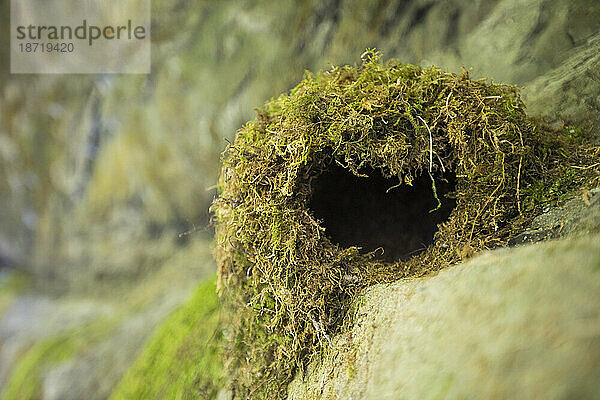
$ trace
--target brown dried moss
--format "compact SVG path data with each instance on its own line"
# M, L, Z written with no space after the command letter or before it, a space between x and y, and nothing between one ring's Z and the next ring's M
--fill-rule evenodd
M470 80L466 72L459 76L433 67L426 69L393 61L382 64L378 53L368 51L359 67L342 66L314 75L310 73L290 93L273 100L258 111L257 119L245 125L224 153L218 196L212 207L217 223L216 240L221 294L226 301L230 326L225 330L229 341L228 366L235 398L282 399L292 375L351 321L353 305L363 287L411 276L422 276L461 260L479 250L501 246L544 208L597 176L597 167L573 169L590 164L598 148L583 147L574 133L537 129L525 115L524 106L515 87ZM369 180L380 174L389 180L389 194L399 185L403 191L420 179L419 187L433 202L433 213L446 209L447 217L424 250L412 257L388 258L378 249L370 251L334 241L311 207L316 186L337 165L357 177ZM455 179L451 186L445 178L449 172Z

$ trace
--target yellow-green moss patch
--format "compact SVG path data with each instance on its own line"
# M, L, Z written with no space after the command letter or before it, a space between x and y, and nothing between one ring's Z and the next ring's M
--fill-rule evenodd
M219 301L216 293L215 280L211 279L199 286L191 300L173 313L157 331L150 340L140 356L126 374L111 397L112 400L209 399L214 398L223 382L223 364L221 344L222 335L218 327L219 313Z
M103 338L114 326L114 322L103 320L46 338L35 343L29 348L15 366L6 385L3 389L0 400L33 400L41 398L41 387L43 375L51 368L83 351Z

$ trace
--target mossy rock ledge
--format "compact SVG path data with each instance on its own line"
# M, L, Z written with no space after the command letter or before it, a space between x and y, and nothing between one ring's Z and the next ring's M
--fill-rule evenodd
M330 344L330 338L350 325L362 290L372 284L428 274L464 259L481 250L504 245L548 205L554 205L583 186L593 185L599 175L593 161L599 149L586 144L580 129L567 128L556 131L530 121L516 87L470 80L467 72L457 74L390 61L384 64L376 51L366 51L359 66L341 66L316 74L307 73L298 87L259 108L256 119L244 125L224 153L218 195L211 207L216 219L216 256L219 266L219 288L225 308L228 371L234 398L284 398L291 377Z

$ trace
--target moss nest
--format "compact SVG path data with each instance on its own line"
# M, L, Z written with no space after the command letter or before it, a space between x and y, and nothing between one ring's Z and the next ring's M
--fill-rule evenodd
M235 398L283 398L292 375L329 344L332 337L351 322L358 295L368 285L431 273L484 249L502 246L544 208L597 178L598 148L582 144L580 129L553 131L529 120L516 87L470 80L467 73L457 74L390 61L383 64L378 53L367 50L359 66L341 66L315 75L307 72L298 87L259 108L256 119L246 124L225 151L217 198L211 206L216 218L216 255L219 266L220 291L227 311L228 371Z

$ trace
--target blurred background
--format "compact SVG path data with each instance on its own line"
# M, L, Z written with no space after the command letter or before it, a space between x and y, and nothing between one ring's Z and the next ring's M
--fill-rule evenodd
M553 124L575 123L598 124L600 115L600 5L597 0L386 0L254 1L152 0L152 72L148 75L11 75L9 67L9 1L1 0L0 73L0 389L0 398L79 399L106 399L129 365L135 360L146 338L175 307L185 301L198 283L214 275L210 230L202 230L179 237L179 233L206 226L219 170L219 154L241 125L254 117L254 110L270 98L287 91L300 81L305 71L357 63L366 48L378 48L385 57L421 65L436 65L455 73L466 67L472 76L521 86L529 113Z

